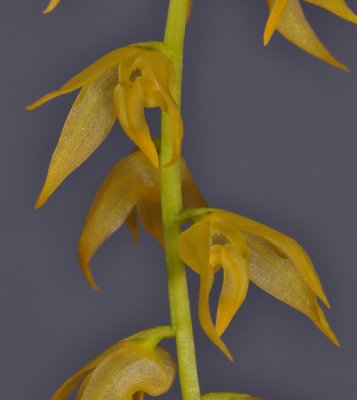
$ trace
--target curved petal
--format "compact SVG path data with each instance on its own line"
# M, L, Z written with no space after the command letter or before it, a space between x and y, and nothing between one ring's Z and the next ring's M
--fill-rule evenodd
M244 232L248 232L264 239L269 242L283 253L286 257L290 259L292 263L300 274L302 278L310 289L329 307L329 303L325 294L324 293L320 280L309 257L302 247L293 239L267 226L248 218L233 213L225 212L217 212L222 220L235 224L237 228Z
M172 139L172 154L170 159L165 166L171 165L178 160L179 156L180 158L184 130L183 126L183 122L180 109L169 93L164 94L163 91L164 98L166 102L170 132Z
M231 244L227 244L221 247L222 255L222 264L224 275L222 289L217 310L216 325L216 329L219 336L222 335L230 323L232 319L244 301L247 294L249 283L248 264L247 259L242 257Z
M101 75L88 86L84 87L73 105L64 126L59 140L52 157L49 168L45 184L36 203L36 208L41 207L48 198L64 180L69 175L85 161L98 147L108 135L116 119L116 115L112 100L112 95L117 77L117 70L110 70Z
M327 10L341 18L353 23L357 24L357 16L349 7L344 0L305 0L305 2L307 2Z
M275 247L267 241L249 233L245 233L250 252L249 261L249 269L250 279L259 287L281 301L296 309L307 316L335 345L339 345L338 340L328 324L325 316L318 303L315 295L309 287L305 283L296 267L290 259L279 253Z
M108 70L110 70L119 64L122 60L139 50L133 46L128 46L112 51L99 59L79 73L73 77L57 90L49 93L45 95L32 104L26 107L27 110L32 110L53 99L61 95L69 93L82 87L86 84L88 84Z
M146 123L144 111L144 101L140 86L138 83L133 88L128 85L122 86L118 84L115 89L114 94L114 102L118 118L122 128L129 138L143 151L155 168L157 168L159 163L157 151L154 143L150 135L150 131Z
M192 8L192 0L188 0L187 10L186 15L186 23L189 19L191 14Z
M160 348L150 349L134 344L127 344L125 350L116 352L112 354L102 361L92 373L90 378L84 390L81 400L95 400L107 398L119 399L130 400L135 393L143 391L152 396L158 396L168 391L172 385L176 374L176 368L174 362L168 352Z
M145 199L142 199L138 201L136 206L140 219L145 230L155 238L162 246L164 242L163 231L161 213L161 208L160 203L156 203L149 201Z
M126 223L136 243L139 243L140 238L139 237L139 232L137 223L136 212L134 208L127 218Z
M82 382L82 385L86 385L88 382L86 376L92 372L99 364L102 361L111 354L118 351L122 346L122 342L118 342L101 353L90 361L84 366L79 370L65 382L61 386L55 393L51 398L51 400L66 400L69 395L73 392L78 385Z
M185 161L181 158L181 169L182 191L182 196L183 204L185 208L192 208L207 207L207 203L198 187L195 182L189 170Z
M207 217L210 219L212 228L218 232L224 235L228 240L235 248L243 258L248 258L248 249L244 235L242 233L235 223L233 218L230 218L230 215L234 215L236 214L225 212L214 212Z
M298 47L318 58L336 67L346 71L348 70L348 68L331 55L331 54L318 38L307 21L304 14L299 0L289 0L284 13L280 19L277 30L288 40ZM267 0L268 8L271 9L277 0Z
M284 12L287 6L289 0L276 0L274 4L271 8L268 20L265 28L264 35L264 45L267 45L269 42L279 23L280 19Z
M96 195L87 217L79 242L78 251L81 267L88 281L94 289L98 289L92 277L89 264L91 259L100 246L125 222L138 200L145 194L159 191L159 186L157 170L153 168L144 155L140 152L136 151L117 163L105 179Z
M155 167L158 168L158 156L156 148L151 136L150 130L145 119L144 106L145 101L144 94L141 84L142 78L135 79L129 98L127 107L129 123L135 136L137 146L141 149Z
M209 296L212 284L214 272L210 265L210 254L211 232L209 219L203 218L202 220L194 224L188 229L181 233L179 241L179 248L180 256L184 263L200 275L200 285L198 311L199 319L202 329L214 344L232 361L232 357L228 349L219 336L216 330L212 320L209 304Z
M44 11L42 12L45 14L47 14L54 10L56 8L60 2L60 0L50 0L50 1L48 5Z
M85 389L90 379L91 379L92 371L91 371L85 378L82 382L77 392L75 400L81 400Z

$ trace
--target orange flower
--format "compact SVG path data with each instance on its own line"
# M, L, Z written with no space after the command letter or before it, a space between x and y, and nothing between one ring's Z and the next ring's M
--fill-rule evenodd
M145 392L152 396L157 396L167 392L171 387L176 375L176 366L170 354L165 350L156 346L161 339L172 336L172 330L168 327L158 327L150 330L141 332L117 343L109 348L89 362L63 384L52 397L51 400L66 400L79 385L76 400L95 400L107 398L129 400L142 400Z
M329 304L317 274L309 257L298 243L289 237L267 226L245 217L222 210L215 210L201 219L181 234L180 239L180 254L183 261L193 270L200 275L199 317L202 328L212 341L231 359L231 355L220 337L226 329L243 302L247 293L249 280L270 294L306 315L334 344L339 345L337 338L331 329L317 300L318 296L328 307ZM224 276L222 288L217 311L216 322L213 325L209 304L209 297L215 272L223 267Z
M172 158L169 163L174 162L180 155L183 132L183 124L179 108L173 99L170 92L175 80L175 73L173 65L169 58L162 52L151 47L162 48L163 43L148 42L146 47L140 46L128 46L111 52L101 58L64 84L59 90L49 93L26 108L30 110L34 109L54 98L81 88L79 95L75 101L65 123L58 143L52 157L45 184L35 206L40 208L48 198L64 180L68 176L88 158L107 137L117 117L127 135L143 152L155 167L159 165L158 154L145 119L144 108L158 107L169 116L170 131L172 136Z
M137 212L145 229L161 243L163 242L160 201L160 179L159 170L153 167L141 151L137 150L117 163L105 179L97 193L87 217L79 243L78 252L81 266L85 276L92 287L98 290L91 273L89 264L91 259L100 246L122 225L127 222L135 237L137 237L136 214ZM180 158L183 198L183 202L186 207L200 207L205 206L205 200L196 186L184 160Z

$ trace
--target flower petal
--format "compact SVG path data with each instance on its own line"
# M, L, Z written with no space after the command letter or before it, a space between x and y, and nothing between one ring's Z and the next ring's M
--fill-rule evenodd
M188 0L187 10L186 15L186 23L189 19L191 14L192 8L192 0Z
M46 8L43 12L43 14L45 14L49 13L55 9L58 5L60 2L60 0L51 0Z
M195 182L189 170L185 161L181 158L181 168L182 190L183 204L185 208L192 208L207 207L207 203L198 187Z
M236 249L230 244L221 246L222 256L222 264L224 275L222 289L217 310L216 323L216 329L219 336L222 335L230 323L232 319L244 301L247 294L249 283L248 264L247 259L242 257Z
M135 151L115 165L108 175L105 179L97 193L87 217L78 246L78 251L81 267L88 281L94 289L98 289L92 277L89 265L91 259L100 246L125 222L138 200L142 197L155 197L159 191L159 179L157 170L153 168L144 155L139 151Z
M169 124L170 131L172 139L172 152L171 159L164 166L169 166L176 162L180 156L182 144L184 127L183 129L183 122L180 109L175 102L170 94L165 94L164 98L166 102Z
M210 218L212 228L218 232L224 235L228 240L235 248L243 258L248 258L248 249L245 238L240 230L234 222L234 218L230 218L236 214L225 212L215 212L208 216L209 220Z
M130 400L135 393L143 391L152 396L158 396L168 391L172 385L176 374L176 367L170 355L164 350L160 348L151 349L132 343L127 343L125 347L112 354L102 361L92 373L89 381L84 390L81 400L97 400L107 398L119 399Z
M357 23L357 16L349 7L344 0L305 0L305 2L307 2L317 6L323 8L340 17L341 18L353 23Z
M284 12L287 6L289 0L276 0L274 4L271 8L268 20L265 28L264 35L264 45L267 45L269 42L279 23L280 19Z
M200 285L198 311L199 319L202 329L214 344L232 361L233 359L228 349L219 336L216 330L212 320L209 304L209 296L212 284L214 272L210 265L210 252L211 232L209 219L204 218L180 234L179 245L180 256L184 263L200 275Z
M96 61L72 78L57 90L49 93L45 95L32 104L26 107L27 110L32 110L53 99L61 95L69 93L91 83L95 79L107 71L110 70L119 64L122 60L139 50L133 46L127 46L110 52Z
M325 316L318 303L315 295L309 287L305 283L296 267L291 260L280 253L277 250L271 243L250 233L245 233L250 252L249 261L249 268L250 278L256 285L276 298L301 312L307 316L334 344L339 345L338 340L328 324Z
M316 35L307 21L304 14L299 0L289 0L284 13L281 18L277 29L285 38L300 48L316 57L321 59L334 66L343 70L348 71L347 67L336 59L331 54L321 42ZM271 10L277 0L267 0L268 8Z
M114 94L114 102L117 114L122 128L127 135L143 152L148 158L155 168L157 168L159 163L157 151L154 143L150 135L150 131L145 120L144 107L144 101L140 86L139 84L134 85L134 89L127 85L123 86L118 84L115 89Z
M161 208L160 203L155 203L144 199L140 199L137 204L137 210L141 220L144 229L156 239L157 239L162 246L164 242L162 222L161 215Z
M61 386L55 393L51 398L51 400L66 400L67 398L81 382L84 384L86 380L86 376L98 366L100 362L114 352L118 351L118 349L122 346L122 342L118 342L104 351L94 358L84 366L72 376L65 382Z
M134 83L128 101L127 109L129 122L133 132L135 135L136 142L135 143L147 156L152 163L157 169L158 165L158 156L156 148L154 143L151 137L150 130L148 126L145 118L144 107L145 107L144 102L145 102L144 93L141 84L142 78L137 78Z
M290 259L296 270L300 273L301 277L314 293L329 307L329 303L323 289L319 278L308 255L298 243L293 239L267 226L248 218L233 213L225 212L217 212L216 214L224 221L235 224L236 228L245 233L248 232L264 239L269 242L283 253L286 257Z
M135 242L138 243L139 243L139 232L137 223L136 212L134 208L127 218L126 223L130 231L131 232Z
M74 103L65 123L58 143L53 154L49 168L45 184L38 199L35 208L41 207L48 198L64 180L69 175L85 161L98 147L108 135L116 119L116 115L112 100L112 95L117 77L117 71L113 69L101 75L88 86L84 87Z

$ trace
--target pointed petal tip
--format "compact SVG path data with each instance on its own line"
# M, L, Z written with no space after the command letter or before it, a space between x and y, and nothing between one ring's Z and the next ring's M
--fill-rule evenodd
M101 290L97 285L92 275L90 267L89 261L85 255L84 255L82 250L78 250L78 256L81 269L88 283L91 287L93 289L97 292Z
M263 35L263 45L266 46L268 45L271 39L274 32L274 31L269 30L266 28Z
M36 210L42 207L46 201L48 199L43 197L42 192L41 193L37 199L34 205L34 209L36 209Z
M45 184L40 193L35 203L34 208L37 209L41 208L47 201L50 196L51 196L52 192L49 192L47 189L47 185Z

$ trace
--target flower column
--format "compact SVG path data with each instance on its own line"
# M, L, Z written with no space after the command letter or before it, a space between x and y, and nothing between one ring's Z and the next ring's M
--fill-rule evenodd
M182 200L180 171L178 162L166 167L172 155L172 138L170 134L167 115L162 113L162 122L160 164L161 186L161 201L165 243L165 254L167 267L171 322L175 331L180 378L183 400L200 400L200 392L198 380L189 301L185 268L179 257L178 245L180 230L180 224L177 217L182 210ZM172 55L171 58L174 64L176 72L176 82L173 91L173 97L180 106L182 74L183 52L186 21L186 17L189 0L170 0L168 16L164 41L169 48Z

